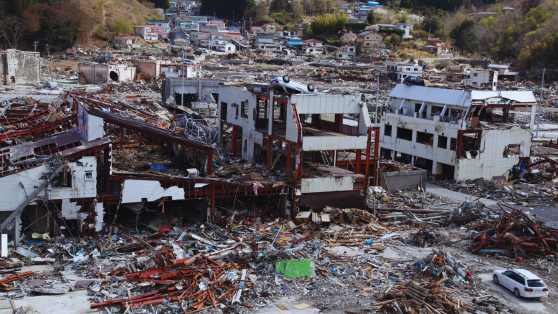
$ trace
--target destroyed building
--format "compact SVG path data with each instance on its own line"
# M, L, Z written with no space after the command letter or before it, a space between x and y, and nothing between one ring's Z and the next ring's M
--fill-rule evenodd
M530 152L536 105L536 99L531 91L479 91L453 90L440 88L399 84L390 93L382 115L380 137L381 156L388 159L399 160L427 170L434 178L443 178L458 181L483 177L507 176L512 167L524 161L529 162ZM524 114L531 116L522 122L515 110L525 110Z
M137 70L136 67L124 64L105 64L91 63L80 63L78 66L78 79L80 84L106 84L112 82L120 82L131 81L136 79Z
M376 186L376 159L378 150L377 129L372 126L367 107L359 99L352 95L316 94L311 86L302 86L305 92L301 93L288 87L283 87L276 79L274 85L248 84L240 86L221 84L219 88L220 137L221 145L248 162L264 163L269 170L280 165L281 171L287 179L294 182L294 197L290 199L287 212L295 213L298 205L319 209L329 204L345 203L360 208L363 200L361 193L371 184ZM224 129L230 130L230 136L225 136Z
M40 81L40 66L41 68L40 60L40 56L39 52L34 52L20 51L11 49L2 53L0 60L0 74L3 85L36 83Z

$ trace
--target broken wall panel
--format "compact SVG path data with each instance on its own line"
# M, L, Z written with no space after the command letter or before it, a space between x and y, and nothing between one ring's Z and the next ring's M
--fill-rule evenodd
M176 186L164 189L158 181L140 180L125 180L122 189L122 203L135 203L142 202L142 199L147 199L147 201L155 201L165 197L170 197L174 200L184 200L185 190Z

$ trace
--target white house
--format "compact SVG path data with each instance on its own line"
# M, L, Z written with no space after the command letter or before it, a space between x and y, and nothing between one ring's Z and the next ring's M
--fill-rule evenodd
M352 60L355 58L356 54L356 46L347 45L340 48L342 49L335 52L336 59L343 60Z
M402 83L406 76L423 76L423 71L422 67L417 64L404 62L400 63L389 61L384 62L386 72L390 78L397 81Z
M309 39L303 41L302 51L306 54L319 54L323 53L323 42L319 40L315 39Z
M401 37L404 38L412 38L411 34L410 36L411 24L405 23L398 23L394 25L396 29L400 29L405 31L405 34Z

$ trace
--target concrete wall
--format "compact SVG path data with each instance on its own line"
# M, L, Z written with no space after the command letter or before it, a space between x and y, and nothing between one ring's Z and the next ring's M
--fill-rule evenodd
M79 84L106 84L109 80L109 69L108 65L97 64L91 63L79 63L78 66L78 80Z
M397 189L402 190L416 190L419 185L422 189L426 189L427 171L425 170L417 169L417 170L405 172L384 172L380 173L380 183L383 188L389 191L394 191Z
M150 75L154 77L158 77L161 73L161 61L141 60L139 61L135 61L134 64L139 70L140 73L145 73Z
M2 71L4 84L13 84L12 76L16 84L36 83L40 81L40 54L37 52L6 52L2 54Z
M198 94L198 101L211 101L212 93L219 93L219 85L220 81L203 80L193 79L188 79L188 78L184 80L184 92L188 94ZM161 92L163 101L166 101L170 97L174 97L175 92L176 93L182 94L182 78L165 78L163 81L163 87Z
M77 204L69 201L71 198L90 197L95 197L97 194L96 188L97 182L97 162L96 157L82 157L76 162L71 162L67 164L71 170L72 183L72 187L52 187L49 193L50 200L62 200L62 207L61 209L63 217L67 219L77 219L77 213L80 208ZM35 190L35 186L45 181L51 170L47 165L43 165L15 174L0 178L0 211L13 211L27 199L27 195L31 193ZM100 231L102 227L103 207L102 201L97 206L96 210L97 214L97 220L91 227L95 227L96 231ZM40 192L34 200L45 199L46 189ZM88 216L81 214L84 219ZM34 206L34 201L29 204ZM23 188L19 185L22 184Z

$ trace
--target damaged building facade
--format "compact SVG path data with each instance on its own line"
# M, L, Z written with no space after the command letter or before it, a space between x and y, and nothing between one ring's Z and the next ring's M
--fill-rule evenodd
M459 181L484 177L507 176L515 165L529 161L536 106L537 102L531 91L478 91L456 90L399 84L390 93L382 114L380 137L381 157L405 162L427 170L433 177ZM524 124L514 120L514 110L524 110L531 117Z
M23 84L36 83L40 81L40 56L39 52L24 52L16 50L7 50L1 54L0 63L0 76L4 85L17 84Z
M320 209L327 205L342 202L347 206L362 207L365 191L370 184L376 185L378 130L371 124L367 107L357 98L352 95L331 95L312 93L295 93L278 85L247 84L243 86L221 84L219 90L220 135L221 145L247 162L264 163L270 171L276 167L293 185L288 200L287 213L295 214L299 205L314 209Z

